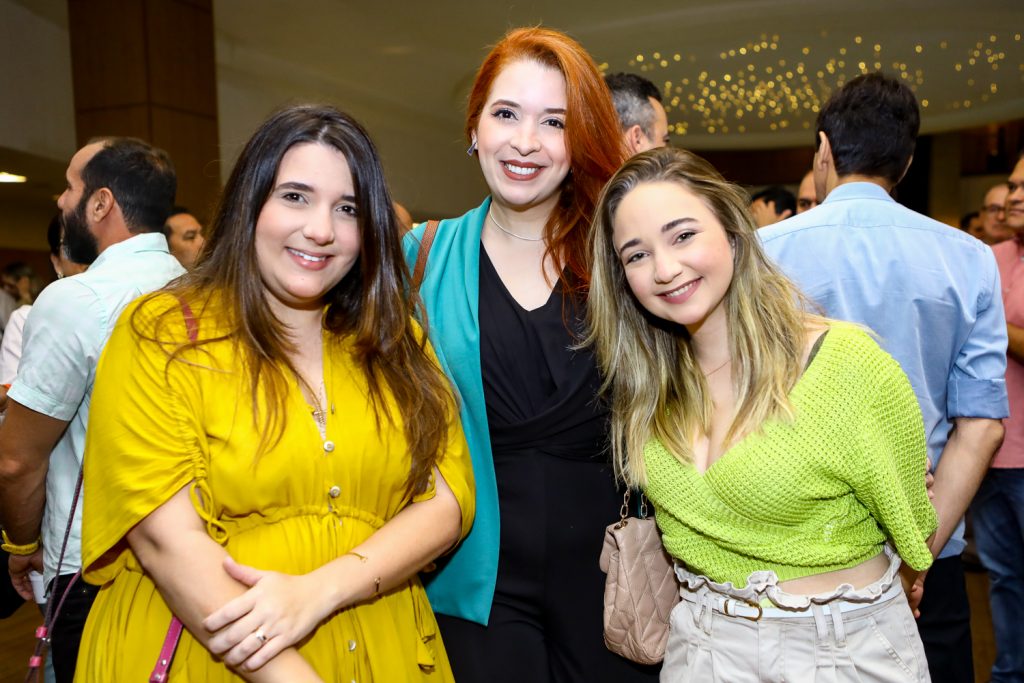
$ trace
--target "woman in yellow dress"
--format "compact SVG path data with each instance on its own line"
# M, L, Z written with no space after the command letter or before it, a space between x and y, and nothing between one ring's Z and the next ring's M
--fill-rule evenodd
M375 147L357 123L331 107L289 107L268 120L250 140L233 171L198 267L166 289L132 304L119 321L98 367L85 454L83 540L84 579L103 586L87 622L78 664L77 681L143 681L155 668L174 614L186 626L166 677L171 681L453 681L435 620L417 574L466 535L473 519L473 483L468 454L450 389L412 315L396 220Z

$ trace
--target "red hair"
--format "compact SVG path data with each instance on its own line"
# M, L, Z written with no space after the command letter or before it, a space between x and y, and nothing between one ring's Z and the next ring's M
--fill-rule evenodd
M477 72L469 97L465 130L468 142L476 128L494 80L508 64L523 60L531 60L559 71L565 79L567 100L565 130L566 145L570 160L570 171L561 186L559 203L546 222L547 254L558 267L563 284L568 290L586 291L590 278L589 227L601 189L627 157L619 123L610 92L593 60L580 44L565 34L554 30L537 27L510 30L492 49Z

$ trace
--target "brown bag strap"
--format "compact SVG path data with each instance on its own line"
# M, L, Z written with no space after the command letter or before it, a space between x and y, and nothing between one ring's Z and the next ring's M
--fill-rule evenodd
M418 291L423 279L428 256L439 225L439 220L428 221L422 237L412 276L412 289L414 292Z

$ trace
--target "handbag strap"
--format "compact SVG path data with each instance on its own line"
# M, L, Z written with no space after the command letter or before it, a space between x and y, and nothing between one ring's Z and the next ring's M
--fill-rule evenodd
M55 595L49 596L43 625L36 629L37 644L34 652L29 661L29 669L25 681L31 680L42 666L44 653L54 624L59 616L65 601L76 581L81 577L82 569L79 569L72 577L59 598ZM165 658L168 666L176 648L182 627L181 622L173 616L158 663L149 680L159 682L165 680L166 666L158 679L158 670L165 657L165 652L170 644L169 655ZM57 564L56 575L59 578L83 484L83 467L80 465L70 513ZM189 305L183 298L179 297L179 301L184 317L189 341L195 342L198 335L198 323ZM57 583L55 578L53 586L56 587Z
M417 292L422 282L430 249L436 235L439 224L437 219L428 221L421 240L419 249L412 276L412 291Z
M631 488L627 487L624 493L622 506L620 508L620 516L619 527L624 526L630 514L630 509L629 505L631 497ZM637 490L639 497L637 504L637 517L640 519L646 519L648 516L648 509L646 497L642 490Z
M53 591L48 598L43 624L35 630L36 643L33 654L29 660L29 665L25 680L28 683L34 678L38 677L37 673L43 667L45 652L49 645L52 630L67 598L76 582L81 576L82 572L81 568L72 576L59 598L55 594L74 521L75 514L83 486L83 467L80 465L68 520L62 542L54 579L52 583Z
M168 672L179 642L183 627L182 622L176 617L172 617L166 636L158 657L157 662L150 675L149 679L149 683L164 683L167 679Z
M150 683L164 683L167 679L169 669L178 645L183 628L183 624L176 616L172 616L171 621L155 665L148 679ZM199 323L195 317L191 308L184 298L179 297L179 301L182 311L189 341L193 343L198 339Z
M195 343L198 337L199 323L195 317L191 308L183 297L178 297L179 302L181 307L186 327L188 338L190 342Z

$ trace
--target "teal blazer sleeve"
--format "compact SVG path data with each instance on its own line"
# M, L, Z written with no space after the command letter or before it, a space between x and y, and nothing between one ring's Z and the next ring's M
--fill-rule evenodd
M439 560L437 572L424 575L424 584L433 609L437 612L486 625L490 614L498 569L499 519L497 493L481 373L478 313L480 236L490 201L489 197L482 205L458 218L441 221L430 249L419 293L426 311L426 327L432 344L444 370L454 384L460 403L460 415L470 451L476 485L476 516L473 528L453 554ZM404 237L403 247L409 270L414 269L425 224L420 224Z

